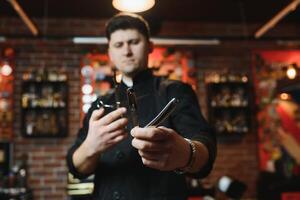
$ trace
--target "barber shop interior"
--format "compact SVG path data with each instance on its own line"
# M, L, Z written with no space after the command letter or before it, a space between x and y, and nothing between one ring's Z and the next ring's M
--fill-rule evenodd
M251 0L202 1L192 0L99 0L77 1L41 0L9 0L0 2L0 200L300 200L300 0Z

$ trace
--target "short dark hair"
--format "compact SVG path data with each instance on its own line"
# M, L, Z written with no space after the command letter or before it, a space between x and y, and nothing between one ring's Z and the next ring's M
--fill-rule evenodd
M142 16L136 14L130 13L119 13L111 18L107 23L106 26L106 36L108 40L110 40L111 34L116 31L121 29L125 30L126 29L134 29L138 31L143 35L144 35L147 40L149 40L150 36L150 31L148 23Z

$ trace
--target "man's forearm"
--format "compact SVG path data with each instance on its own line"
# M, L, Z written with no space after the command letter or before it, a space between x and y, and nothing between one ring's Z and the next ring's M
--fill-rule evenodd
M78 172L82 173L83 174L90 174L94 172L97 166L100 154L90 154L89 151L88 146L84 143L82 143L82 144L74 153L72 157L73 163Z

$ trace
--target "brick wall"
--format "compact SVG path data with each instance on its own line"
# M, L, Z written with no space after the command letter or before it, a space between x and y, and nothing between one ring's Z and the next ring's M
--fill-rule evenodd
M6 46L12 46L16 51L15 90L15 118L14 129L15 159L18 160L23 153L27 153L29 157L29 185L34 191L35 199L44 200L56 200L67 199L66 195L67 169L65 163L65 155L68 148L73 141L80 125L79 106L80 101L79 96L80 87L79 82L79 69L81 57L88 51L98 47L94 45L75 45L68 38L53 39L37 38L32 38L23 24L17 19L2 19L0 21L0 35L12 36L4 43L0 43L0 49ZM35 67L58 68L63 66L67 69L69 88L69 134L67 138L51 139L28 139L21 137L20 114L20 94L21 74L30 67ZM251 51L254 49L278 49L291 48L288 46L280 46L276 43L272 41L235 40L222 42L220 46L192 47L196 56L196 65L198 69L199 85L199 96L203 111L206 115L205 86L202 79L206 71L219 70L226 67L231 68L235 70L244 71L250 74L251 68ZM255 198L255 183L258 171L257 162L256 133L254 128L252 133L248 134L238 143L219 144L218 149L218 156L214 170L206 180L214 185L220 176L226 174L237 178L247 183L249 189L244 197ZM48 20L47 30L47 34L59 36L82 35L103 35L103 21L83 20L69 19L71 20ZM183 35L195 34L194 30L198 30L198 34L204 33L199 24L195 29L187 28L185 33L180 33L165 27L176 27L172 22L162 27L161 35ZM227 31L226 36L234 37L238 36L238 24L231 28L227 26L227 30L236 30L231 32ZM206 25L207 29L205 31L207 36L215 30L220 30L220 27ZM37 24L43 27L43 21L37 20ZM197 26L192 23L191 27Z
M80 83L79 78L80 54L80 49L67 42L57 41L27 40L21 40L11 45L16 49L15 89L15 122L14 133L15 137L14 141L15 147L15 159L17 160L24 153L28 153L29 177L29 186L33 189L35 199L66 199L66 184L67 172L65 158L66 151L72 142L79 126L79 99ZM43 66L47 68L55 68L66 67L68 76L69 94L68 106L69 112L69 137L65 138L51 139L36 139L24 138L21 136L20 123L21 119L20 106L21 83L22 73L31 68L38 68Z

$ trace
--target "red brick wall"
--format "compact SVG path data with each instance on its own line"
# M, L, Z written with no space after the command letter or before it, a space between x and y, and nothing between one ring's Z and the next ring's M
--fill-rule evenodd
M12 46L16 51L15 96L15 120L14 129L15 159L18 160L23 153L27 153L29 157L29 185L34 191L35 199L59 200L66 199L66 189L67 169L65 163L65 155L68 148L73 141L80 125L79 106L79 93L80 89L79 72L80 60L83 54L98 46L92 45L76 45L66 38L58 40L53 38L48 40L41 37L37 39L32 38L27 30L19 19L2 19L0 21L0 35L19 36L7 40L5 43L0 43L0 49L6 46ZM51 139L28 139L21 137L20 122L20 94L21 74L30 67L40 67L42 66L49 68L58 68L63 66L67 69L69 88L69 134L67 138ZM270 41L261 42L241 40L223 42L220 46L200 47L193 47L197 58L196 65L198 67L199 87L199 97L205 114L206 114L205 87L203 81L203 76L206 71L217 70L227 67L250 73L251 61L251 49L282 48L290 48L279 46L274 42ZM249 188L244 196L250 198L255 198L255 183L258 171L257 164L256 135L255 128L252 133L246 135L241 142L237 143L219 144L218 149L218 156L214 170L206 180L214 185L218 178L224 174L233 176L247 183ZM47 34L59 36L78 35L99 35L103 34L103 22L93 20L49 20ZM207 25L205 31L198 26L195 30L202 33L206 32L207 36L216 30L220 31L221 27L211 26ZM175 27L172 23L163 27L162 31L162 35L180 35L180 33L165 27ZM238 36L237 31L242 29L240 26L236 25L231 28L227 26L227 30L233 30L231 34L227 31L225 36ZM191 32L181 33L186 35L195 34L191 29L185 29ZM40 27L44 27L42 21L37 21ZM26 35L27 39L20 36ZM194 23L191 27L196 27Z
M79 93L80 89L79 80L79 69L81 49L72 45L68 42L58 41L26 40L21 40L10 44L16 49L15 97L15 125L14 129L15 159L17 160L24 153L28 153L29 177L29 186L33 189L34 193L35 199L66 199L66 184L67 172L65 158L66 151L73 140L79 125ZM69 111L69 137L56 139L37 139L23 138L21 135L20 124L21 118L20 107L21 81L22 73L31 68L38 68L43 66L50 68L55 68L66 67L68 75L69 95L68 107Z

